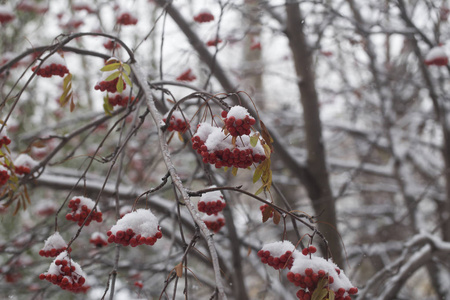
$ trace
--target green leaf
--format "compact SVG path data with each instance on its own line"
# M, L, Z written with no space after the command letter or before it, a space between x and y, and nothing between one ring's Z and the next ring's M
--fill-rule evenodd
M264 166L264 164L259 164L255 170L254 174L253 175L253 183L256 183L260 178L263 172Z
M131 87L132 85L132 83L130 79L127 74L123 73L122 74L124 79L127 84Z
M264 185L260 187L255 193L255 195L257 195L261 193L264 189Z
M124 83L122 77L119 77L118 81L116 85L116 88L118 93L122 93L124 88Z
M70 73L68 73L65 77L63 81L63 89L64 91L67 87L70 82L71 84L72 78L72 74Z
M113 64L109 64L100 69L100 71L106 72L104 71L110 71L115 70L119 68L121 64L119 63L111 63Z
M103 107L106 115L111 116L112 116L113 106L110 104L108 96L105 96L104 99Z
M252 147L256 147L257 144L259 139L258 135L254 135L250 137L250 143Z
M131 69L129 65L125 63L123 64L122 65L123 68L126 72L128 76L131 72Z
M111 81L117 78L122 73L119 71L117 71L113 73L108 76L105 80L106 81Z
M334 291L330 290L329 289L328 300L335 300L335 295Z
M327 296L328 292L328 290L326 289L319 289L317 287L314 291L314 292L311 297L311 300L322 300Z
M224 172L227 172L228 168L229 167L224 167Z

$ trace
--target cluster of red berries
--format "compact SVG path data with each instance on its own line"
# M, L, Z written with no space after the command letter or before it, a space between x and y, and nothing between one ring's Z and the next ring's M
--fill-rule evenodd
M182 133L183 133L190 127L189 122L185 121L185 119L181 113L177 111L174 111L171 116L170 121L167 128L168 131L176 131ZM166 117L162 120L167 123L167 119Z
M43 257L55 257L62 253L63 252L67 250L68 254L69 253L73 250L71 248L67 249L67 247L63 247L58 249L52 248L48 250L43 250L43 249L39 251L39 255Z
M443 66L447 66L449 61L444 49L442 46L437 46L430 49L430 50L425 57L424 63L429 66L430 65Z
M302 254L306 256L309 254L314 254L317 250L315 246L310 245L309 247L304 247L306 248L302 249Z
M237 119L233 116L231 116L227 118L228 112L223 110L221 114L224 119L225 125L230 135L235 136L249 135L251 131L250 129L256 122L256 120L248 115L245 116L244 119Z
M30 169L29 167L25 166L15 166L15 170L14 170L17 175L24 175L29 174L31 170Z
M114 41L110 40L109 41L104 43L103 45L105 49L110 50L116 49L120 48L120 44Z
M92 200L87 198L83 198L83 200L90 200L89 202L83 201L83 202L91 204L92 203L91 207L85 204L80 205L81 201L81 198L74 198L70 200L68 206L73 212L66 214L66 219L70 221L76 221L80 227L86 219L85 227L89 225L91 221L95 221L99 222L99 223L103 221L102 217L102 213L99 211L92 211L92 214L90 209L94 206ZM91 215L87 218L90 213Z
M265 204L261 206L260 207L261 212L264 216L265 211L270 208L270 206L266 204ZM270 217L271 219L274 215L273 208L270 213L269 219Z
M92 7L87 4L81 3L75 3L73 4L72 5L72 9L75 11L80 11L84 10L88 12L86 13L95 13L95 11Z
M152 237L147 237L138 235L129 227L126 231L118 230L115 235L110 231L107 232L108 238L108 243L116 243L121 244L125 246L131 245L133 247L137 247L136 246L145 244L150 246L154 245L157 240L162 238L162 234L160 230Z
M223 200L218 200L216 201L211 201L207 202L201 201L198 202L198 209L199 211L207 214L208 215L212 215L222 211L226 204Z
M324 270L320 270L316 273L310 268L306 268L304 271L304 275L297 273L289 272L287 275L288 280L298 286L302 288L297 293L297 297L301 300L309 300L317 287L319 280L323 278L328 282L328 286L334 282L334 278L330 275L327 274ZM349 295L357 294L358 290L356 287L352 287L346 291L344 288L339 288L335 293L335 300L351 300L351 297ZM336 270L339 274L341 270L337 269ZM348 295L344 295L347 291Z
M128 99L130 99L129 96L124 96L120 94L118 94L113 97L108 97L108 99L109 103L113 106L118 106L125 107L127 106L129 102L133 102L135 99L135 97L131 97L131 101Z
M215 233L216 233L225 225L225 221L223 217L224 216L220 214L218 215L214 215L208 218L202 218L207 228Z
M119 79L119 77L116 78L110 81L102 81L97 83L94 88L95 90L99 90L103 92L103 91L107 91L111 93L116 93L117 91L117 90L116 86ZM126 87L126 83L124 81L123 86L124 91Z
M185 81L190 82L195 80L196 78L197 77L193 74L191 69L188 69L176 78L177 81Z
M250 50L261 50L261 43L259 42L255 42L250 45Z
M61 287L62 289L77 293L78 292L86 292L89 286L85 286L85 277L77 272L77 266L71 260L69 261L65 259L56 259L53 263L49 270L52 269L52 272L47 272L39 275L40 280L46 280L52 283Z
M117 23L123 25L136 25L138 21L138 19L133 16L129 13L127 12L123 12L117 19Z
M16 6L16 10L26 12L28 12L40 14L44 13L48 11L48 7L32 3L28 1L23 1Z
M210 46L215 46L222 42L222 39L212 39L208 41L207 41L206 45L212 47Z
M66 66L59 64L55 64L51 64L46 66L42 66L39 68L36 66L32 67L32 71L35 71L37 68L36 74L43 77L48 78L52 77L53 75L57 76L64 77L64 75L69 73L69 71Z
M11 141L5 134L4 136L0 138L0 149L3 145L7 145L6 146L10 144L11 142Z
M265 155L253 154L253 149L240 149L236 148L232 150L229 149L212 151L212 153L208 152L208 148L204 145L204 141L201 140L199 136L192 137L193 149L197 151L203 158L203 162L215 165L216 168L227 167L248 168L254 163L260 163L266 159Z
M94 245L98 248L100 248L107 245L108 244L106 240L104 235L99 233L95 234L93 234L90 239L89 242Z
M15 19L15 15L8 11L1 11L0 14L0 24L4 24L10 22ZM4 9L4 6L3 7Z
M143 283L140 281L136 281L134 284L134 286L138 287L140 289L144 288L143 287Z
M7 183L10 177L10 176L7 170L2 167L0 167L0 186L2 186Z
M194 21L198 23L203 23L210 22L214 20L214 15L208 10L205 9L201 11L195 16L194 17Z
M257 254L261 259L261 263L267 264L272 267L276 270L283 269L287 267L289 269L292 267L294 259L292 255L294 254L290 251L287 251L283 254L278 257L274 256L272 256L271 252L266 250L259 250Z

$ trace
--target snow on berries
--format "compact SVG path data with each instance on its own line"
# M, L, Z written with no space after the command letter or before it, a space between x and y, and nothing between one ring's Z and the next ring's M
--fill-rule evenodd
M431 49L428 53L425 58L425 64L428 65L444 66L448 65L448 57L446 53L445 52L444 47L440 46L436 46Z
M195 80L196 78L197 77L193 74L191 69L190 68L188 69L179 75L176 79L178 81L185 81L190 82Z
M89 242L94 245L98 248L100 248L107 245L107 236L100 232L94 232L93 234L92 232Z
M324 288L325 288L334 292L336 300L351 300L350 296L357 293L358 289L352 285L350 281L341 269L340 269L332 262L321 257L309 255L309 256L300 255L295 257L294 262L287 276L288 280L301 288L297 293L297 297L301 300L306 300L311 299L311 297L321 280L325 280Z
M222 193L219 191L211 191L213 192L208 192L203 194L200 199L197 205L199 211L207 214L208 215L216 215L223 210L223 209L226 205ZM214 185L209 188L215 188L216 186L215 187Z
M222 213L217 213L219 214L210 215L206 215L201 218L202 220L205 224L207 228L215 233L216 233L225 225L225 221L224 217Z
M36 66L32 67L32 71L34 72L35 71L37 75L42 77L49 78L53 76L57 76L64 77L66 73L68 75L69 71L66 66L66 64L63 58L58 54L53 54L44 61L40 66Z
M39 163L32 159L29 155L25 154L20 154L15 160L13 163L15 167L15 168L14 172L18 175L25 175L30 173L32 168L33 168L38 165L38 164Z
M138 21L138 19L134 17L131 13L127 12L123 12L118 16L117 20L117 24L126 25L136 25Z
M209 9L203 8L205 9L200 10L196 16L194 16L194 21L198 23L205 23L210 22L214 20L214 16Z
M12 9L5 5L0 5L0 24L2 24L2 25L10 22L14 20L15 18L15 16L12 10Z
M299 256L298 252L295 247L291 242L287 241L277 241L269 244L265 244L261 250L259 250L257 254L260 258L262 263L267 264L277 270L286 268L291 269L295 258Z
M242 136L236 140L235 144L233 144L233 140L231 136L226 136L222 128L214 127L207 123L200 123L197 130L196 134L192 137L193 149L203 157L203 162L215 165L216 168L227 167L246 168L250 167L253 163L260 163L266 159L264 149L259 140L254 148L250 142L250 137L247 135Z
M88 285L85 285L86 279L86 275L81 268L79 264L73 261L69 256L68 251L63 251L65 252L60 253L51 264L47 272L40 274L39 277L42 280L46 280L56 285L60 286L62 289L77 293L80 292L86 292L89 287Z
M81 196L77 196L72 198L69 202L68 206L71 210L71 212L65 215L67 220L77 222L80 227L86 219L85 227L89 225L91 221L95 221L99 222L103 222L102 215L97 205L96 211L92 211L93 207L95 206L95 202L91 199L86 197ZM89 216L90 212L92 214Z
M63 252L67 250L67 244L58 232L56 232L48 238L45 242L44 247L39 251L39 255L45 257L55 257L59 255ZM71 248L69 248L68 250L69 254L71 252Z
M1 186L5 185L8 181L10 177L8 169L6 168L2 165L0 165L0 186Z
M36 205L35 208L36 213L41 216L48 216L52 215L57 211L58 207L56 203L51 200L47 199L39 201Z
M232 107L229 111L222 111L222 116L224 119L225 125L230 135L235 136L249 135L251 131L251 127L257 122L254 118L250 116L246 108L237 105Z
M121 244L125 246L131 245L133 247L145 244L151 246L155 244L157 240L162 238L162 234L156 216L148 209L139 209L125 215L120 219L117 222L107 233L109 243L114 243Z
M183 114L179 111L173 111L169 122L167 122L168 113L164 116L163 121L168 125L167 130L170 131L176 131L182 133L184 133L190 126L188 121L184 118Z

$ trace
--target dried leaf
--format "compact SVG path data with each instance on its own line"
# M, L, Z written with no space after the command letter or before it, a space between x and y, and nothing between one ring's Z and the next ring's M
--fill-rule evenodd
M247 257L249 257L252 251L252 249L249 245L248 250Z
M274 209L273 223L277 225L278 225L281 219L281 216L279 212L275 210Z
M104 81L111 81L117 78L122 73L119 71L117 71L113 73L108 76Z
M185 142L184 141L182 134L180 132L176 132L178 133L178 138L181 142Z
M13 213L13 216L15 216L19 210L21 206L21 202L19 201L17 201L17 205Z
M273 210L273 208L269 206L268 208L267 206L262 215L262 220L264 224L270 217L271 213Z
M183 274L183 266L181 261L176 267L175 265L175 270L178 277L181 278Z
M261 134L264 140L269 147L272 153L273 151L273 147L272 145L273 141L272 137L271 137L269 132L263 122L260 119Z
M235 136L233 136L232 139L232 144L235 148L236 144L236 141L237 137Z
M75 108L75 104L73 100L73 97L71 97L70 106L70 112L73 112Z
M121 64L118 62L119 63L115 63L109 64L100 69L100 71L104 71L103 72L115 70L119 68Z

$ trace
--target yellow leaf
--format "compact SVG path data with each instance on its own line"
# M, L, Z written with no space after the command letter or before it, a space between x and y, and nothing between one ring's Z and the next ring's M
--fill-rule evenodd
M111 71L119 68L121 64L119 63L111 63L113 64L109 64L100 69L100 71L106 72L107 71Z
M176 267L175 265L175 270L178 277L182 277L183 273L183 266L181 261Z
M116 85L116 88L118 93L122 93L123 92L124 84L122 77L119 77L119 79Z
M122 74L124 79L127 84L131 87L132 85L132 83L130 79L127 74L123 73Z
M182 134L180 132L176 132L178 133L178 137L181 142L185 142L184 141Z
M258 143L259 137L258 135L254 135L250 137L250 143L252 147L256 147L257 143Z
M238 171L238 168L234 167L233 166L232 171L233 176L236 176Z
M261 193L264 189L264 185L260 187L255 193L255 195L257 195Z
M263 162L262 164L259 164L255 170L254 174L253 175L253 183L255 183L260 179L263 172L264 166Z
M69 83L71 83L72 78L72 74L70 73L68 73L65 77L63 81L63 89L64 91L67 87Z
M261 134L264 140L269 147L272 153L273 151L273 145L272 147L273 140L271 136L264 123L260 120ZM266 155L268 158L270 155L269 156Z
M128 76L131 72L131 69L129 65L125 63L123 64L122 65L123 68L126 72Z

